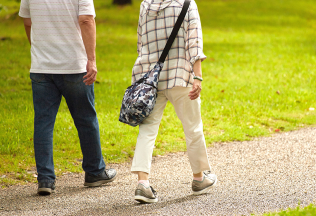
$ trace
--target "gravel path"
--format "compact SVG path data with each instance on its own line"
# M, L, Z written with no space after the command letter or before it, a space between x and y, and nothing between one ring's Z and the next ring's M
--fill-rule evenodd
M303 207L312 202L316 192L316 168L315 164L316 156L316 128L307 128L298 131L276 134L271 137L258 138L252 141L242 142L219 143L208 149L210 159L213 170L218 176L219 182L209 194L196 197L191 195L191 172L187 156L183 153L171 154L164 157L154 157L151 179L151 183L158 193L160 201L156 204L146 205L139 205L132 199L136 185L136 176L130 173L130 164L112 165L110 166L118 169L119 175L116 181L108 185L97 188L83 188L83 174L70 174L58 178L56 194L46 197L36 196L36 184L31 184L24 186L13 186L9 188L0 190L0 215L169 215L249 215L253 213L259 214L268 211L274 211L281 208L294 207L300 202Z

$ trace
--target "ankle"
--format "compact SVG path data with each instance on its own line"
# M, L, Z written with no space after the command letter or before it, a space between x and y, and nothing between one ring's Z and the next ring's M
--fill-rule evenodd
M149 174L144 172L139 171L138 174L138 180L148 180L149 178Z
M201 173L199 173L194 174L193 172L193 177L196 178L203 178L204 175L203 172L199 172Z
M203 177L193 177L193 180L199 181L203 181Z
M140 180L139 179L138 184L140 183L147 187L149 187L149 180Z

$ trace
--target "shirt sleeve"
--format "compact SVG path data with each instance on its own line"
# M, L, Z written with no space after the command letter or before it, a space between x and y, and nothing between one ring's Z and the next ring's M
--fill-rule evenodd
M198 9L196 3L192 0L192 4L189 10L188 15L189 21L187 29L187 35L186 46L188 50L190 58L190 62L193 66L197 60L202 60L202 61L206 59L206 57L203 52L203 40L201 23L199 14Z
M138 37L137 44L137 51L139 57L141 55L142 43L142 29L141 25L142 17L143 5L141 4L140 12L139 17L138 26L137 33Z
M93 15L95 18L96 14L95 11L94 4L93 0L79 0L79 16L82 15Z
M19 16L23 18L31 18L30 14L29 1L30 0L21 0L20 8L19 12Z

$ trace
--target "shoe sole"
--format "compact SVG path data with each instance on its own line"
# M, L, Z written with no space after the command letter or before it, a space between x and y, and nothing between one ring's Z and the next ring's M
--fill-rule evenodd
M111 182L115 180L116 176L111 179L107 180L103 180L91 183L86 182L85 181L84 186L93 187L97 187L102 185L103 184Z
M158 202L158 198L153 199L147 198L146 197L137 195L136 197L135 195L135 200L141 203L154 203Z
M212 187L216 185L218 180L217 181L217 177L215 181L216 182L213 182L215 183L210 186L200 191L193 191L193 195L199 195L209 192L210 189L212 189Z
M37 192L39 195L51 195L49 194L56 192L50 188L39 188Z

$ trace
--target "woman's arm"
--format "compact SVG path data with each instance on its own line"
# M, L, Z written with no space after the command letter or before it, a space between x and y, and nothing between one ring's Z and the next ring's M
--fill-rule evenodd
M194 75L198 77L202 78L202 75L201 62L206 59L206 57L203 52L203 40L201 23L199 14L197 6L195 2L191 2L190 10L189 11L188 15L189 21L187 29L187 34L186 38L187 42L187 47L189 55L189 60L192 65ZM198 79L194 79L192 91L190 91L189 96L191 100L194 100L200 96L200 93L202 89L201 84L202 81Z
M138 35L137 48L138 56L140 56L141 52L142 44L141 40L142 34L141 22L142 18L142 13L143 5L141 4L140 12L139 17L138 25L137 34Z
M201 82L203 82L197 79L194 79L194 81L192 89L188 95L191 100L193 100L197 99L200 95L200 93L202 89ZM193 67L194 75L202 78L201 61L202 60L197 60L194 65Z

